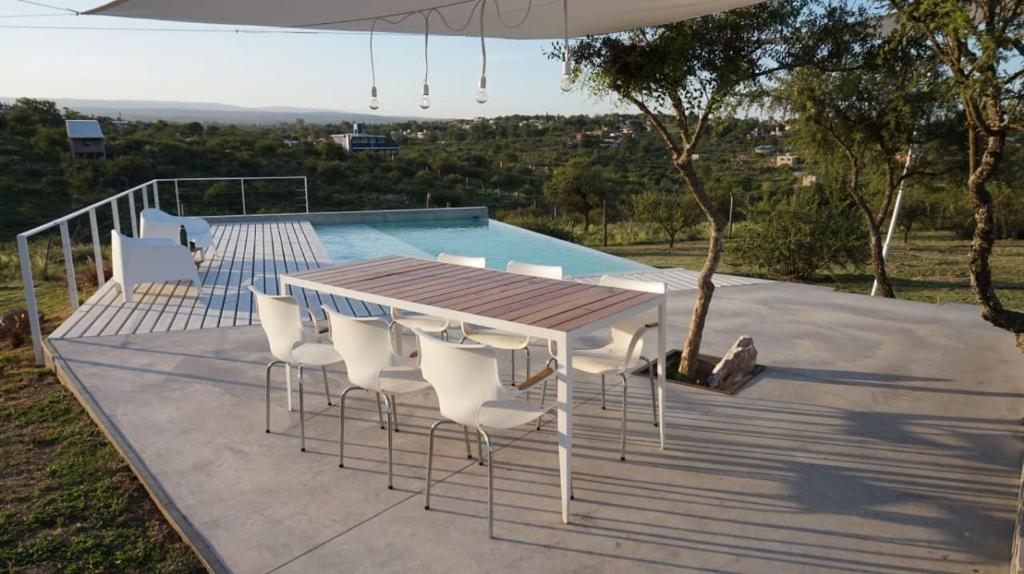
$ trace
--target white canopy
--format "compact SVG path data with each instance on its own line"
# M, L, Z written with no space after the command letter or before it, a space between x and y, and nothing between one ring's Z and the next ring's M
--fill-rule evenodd
M477 10L483 0L115 0L91 10L87 14L135 18L219 24L358 31L370 31L372 26L379 32L423 34L425 15L429 14L430 35L477 36L480 32ZM568 0L568 32L571 37L607 34L634 28L675 22L757 3L762 0ZM563 0L486 0L484 30L487 38L554 39L563 37Z

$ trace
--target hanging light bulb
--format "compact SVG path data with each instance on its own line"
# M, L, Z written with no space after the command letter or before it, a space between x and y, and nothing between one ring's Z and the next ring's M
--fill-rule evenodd
M422 89L419 107L423 109L427 109L431 106L430 91L428 83L424 83Z
M572 64L569 46L568 19L568 0L563 0L563 40L562 77L561 75L560 89L564 92L568 92L572 90L574 86L572 75Z
M371 98L369 103L369 107L371 110L375 110L379 109L380 105L378 98L377 87L373 86L371 89Z
M377 110L380 106L375 78L375 67L373 47L373 41L376 23L375 19L371 26L369 47L370 57L370 62L372 82L371 93L371 98L369 104L369 108L372 110Z
M486 76L481 76L479 80L478 86L475 98L478 103L483 104L488 101L488 95L486 87Z
M484 13L486 6L486 0L481 0L479 16L481 57L481 73L475 97L475 100L480 104L486 103L488 99L486 72L487 59L484 28Z
M424 74L423 83L419 105L420 108L426 110L431 106L430 91L428 80L429 76L429 20L430 12L428 11L423 13L425 21L424 52Z

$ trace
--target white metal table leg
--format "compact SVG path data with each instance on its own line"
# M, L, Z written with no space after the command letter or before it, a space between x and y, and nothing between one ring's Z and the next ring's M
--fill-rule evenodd
M572 494L572 439L573 415L572 411L573 393L571 358L571 348L567 337L561 337L556 342L558 355L557 392L557 424L559 444L559 462L562 517L563 523L570 523L570 502Z
M660 447L663 451L665 447L665 435L666 431L665 414L665 387L667 366L666 363L666 323L667 317L666 308L667 302L663 302L658 307L658 351L657 365L658 367L657 386L658 408L659 431L660 435Z

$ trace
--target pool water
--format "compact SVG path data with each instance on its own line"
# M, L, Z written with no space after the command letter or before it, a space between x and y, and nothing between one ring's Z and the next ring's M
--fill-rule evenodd
M457 255L486 257L488 268L502 270L510 260L548 265L561 265L568 276L647 270L648 266L494 220L459 220L455 221L425 221L397 223L316 225L315 229L327 251L335 263L393 255L399 255L431 259L443 252Z

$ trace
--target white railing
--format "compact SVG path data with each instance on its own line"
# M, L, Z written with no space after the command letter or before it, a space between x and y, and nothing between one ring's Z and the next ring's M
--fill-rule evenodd
M97 210L109 206L112 214L112 229L121 231L119 200L126 198L129 212L131 236L138 237L139 221L136 206L136 194L141 195L142 209L149 208L151 199L153 207L160 208L160 183L173 184L176 214L183 215L179 182L201 182L238 181L240 189L242 215L247 214L245 181L272 180L302 180L304 211L309 214L308 179L304 176L282 176L275 177L164 178L154 179L19 234L16 238L25 293L27 311L33 343L36 364L44 364L41 326L35 292L34 277L28 242L31 237L59 226L69 296L72 312L79 308L77 283L68 222L83 216L88 215L98 287L105 283L103 255L97 215Z

